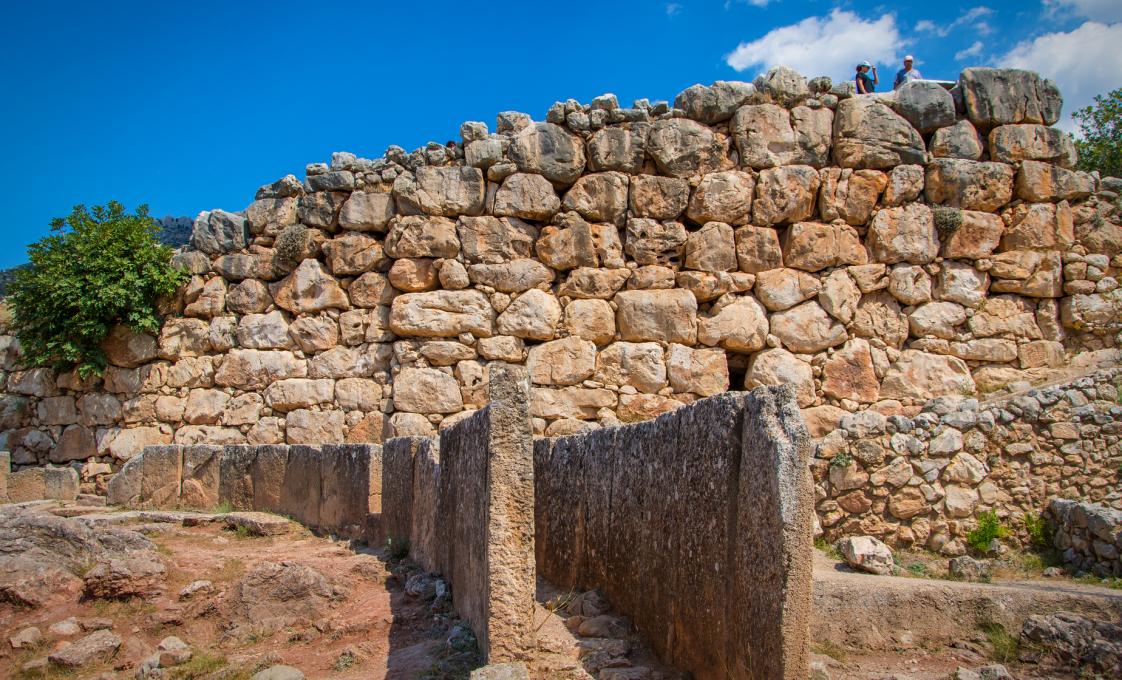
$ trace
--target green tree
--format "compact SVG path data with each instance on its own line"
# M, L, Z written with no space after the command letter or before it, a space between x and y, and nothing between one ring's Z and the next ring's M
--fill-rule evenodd
M1077 139L1076 144L1079 154L1079 168L1088 171L1098 170L1102 176L1122 177L1122 87L1103 95L1096 96L1092 105L1073 112L1073 118L1079 123L1082 139Z
M187 277L187 273L170 265L172 249L157 242L158 224L149 217L147 206L138 207L135 214L127 214L120 203L111 202L104 206L75 206L69 217L53 219L50 225L53 233L28 247L30 266L17 271L8 293L13 315L12 325L22 347L25 363L30 366L50 366L62 371L77 367L81 378L100 374L108 363L101 344L115 324L123 324L137 332L157 333L161 325L156 303L159 297L172 294Z

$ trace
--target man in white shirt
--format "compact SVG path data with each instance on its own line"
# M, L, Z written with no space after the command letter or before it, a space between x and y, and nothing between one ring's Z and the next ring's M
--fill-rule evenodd
M924 78L918 70L913 68L913 63L914 59L912 55L907 55L904 59L904 68L898 71L895 77L893 89L897 89L904 84L913 80L920 80Z

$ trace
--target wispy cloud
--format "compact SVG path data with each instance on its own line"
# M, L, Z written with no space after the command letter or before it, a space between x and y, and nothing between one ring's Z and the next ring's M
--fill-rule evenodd
M992 27L986 22L979 20L994 14L994 10L985 6L978 6L970 9L961 14L958 18L946 25L941 25L929 20L919 20L915 26L915 32L927 32L945 38L957 29L971 25L983 35L992 32Z
M1043 0L1051 15L1074 15L1096 21L1107 23L1122 21L1122 3L1117 0Z
M665 5L665 10L668 17L672 17L675 16L681 12L682 8L681 4L672 2Z
M1019 43L998 62L1000 66L1034 70L1056 82L1064 96L1064 110L1067 115L1060 122L1060 127L1071 130L1075 127L1070 117L1070 113L1091 103L1094 96L1122 86L1122 50L1117 49L1122 42L1122 23L1108 25L1098 22L1088 21L1072 31L1048 33Z
M960 51L955 54L955 60L961 62L967 59L973 58L978 56L982 53L984 46L981 41L976 41L968 47Z
M725 5L724 4L726 10L730 8L733 4L742 3L761 8L768 6L773 0L726 0Z
M857 63L864 60L882 63L893 62L904 44L892 13L875 20L865 20L854 13L835 8L829 15L821 17L809 17L795 24L779 27L752 41L742 43L725 57L727 64L739 72L758 66L761 70L779 65L791 67L808 76L824 74L836 77L849 77Z

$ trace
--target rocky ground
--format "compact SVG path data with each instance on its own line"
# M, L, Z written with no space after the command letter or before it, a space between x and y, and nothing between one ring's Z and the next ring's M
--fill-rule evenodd
M440 578L382 552L315 535L283 518L263 513L122 512L94 505L89 498L77 503L48 502L0 506L0 672L11 678L128 678L292 680L298 678L464 678L478 663L473 635L452 611L448 587ZM942 580L936 556L899 555L895 576L860 574L819 552L815 569L814 678L874 679L1119 677L1122 667L1122 592L1061 577L1043 580L1029 570L991 573L989 584ZM532 664L534 678L669 679L680 675L660 665L625 619L616 616L600 593L560 592L543 583L538 596L538 653Z

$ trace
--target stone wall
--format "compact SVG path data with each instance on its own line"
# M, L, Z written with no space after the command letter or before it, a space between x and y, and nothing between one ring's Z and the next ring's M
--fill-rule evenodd
M209 510L224 504L236 510L261 510L285 515L308 526L355 538L365 538L372 514L381 512L382 449L377 445L339 445L305 446L272 445L250 446L169 445L151 447L129 460L108 485L108 503L135 508L189 508Z
M1063 561L1078 571L1089 572L1102 577L1122 577L1122 511L1093 504L1057 499L1053 499L1048 506L1047 517L1055 531L1053 545L1063 552Z
M534 385L531 404L534 434L553 436L646 419L729 389L791 383L810 421L836 424L848 413L914 416L931 397L987 393L1003 386L1051 380L1082 351L1114 351L1122 323L1120 182L1075 171L1072 139L1052 127L1062 104L1053 83L1028 72L967 69L953 90L922 81L884 95L853 97L851 87L776 69L751 82L689 87L668 104L641 100L626 108L608 94L584 106L572 100L551 106L544 123L514 111L499 114L493 133L481 122L464 123L459 141L406 152L396 146L374 161L345 153L260 188L246 210L201 212L189 247L175 258L193 277L166 306L169 316L158 338L115 329L105 346L111 366L97 380L21 367L18 342L0 333L0 361L6 390L0 403L0 437L15 466L68 465L81 470L84 491L104 491L111 474L147 445L310 445L381 442L391 436L431 436L483 407L487 372L493 360L526 365Z
M873 410L845 415L837 428L817 429L812 466L820 527L828 540L859 534L876 536L897 547L916 546L954 556L965 553L965 537L980 512L994 509L1018 539L1027 540L1024 516L1038 517L1052 497L1089 500L1122 509L1122 409L1120 396L1122 368L1114 367L1074 380L986 402L960 396L932 399L916 416L893 415L886 417Z
M494 663L524 659L534 650L533 617L536 576L534 560L534 478L528 378L524 368L495 363L490 371L488 406L444 431L439 439L393 438L386 445L382 484L382 530L392 545L407 546L410 556L428 570L440 572L452 583L454 609L470 623L486 661Z
M543 577L563 589L603 588L614 607L627 614L663 660L699 678L806 678L807 674L813 496L808 473L809 443L792 388L783 386L708 398L652 421L554 439L538 439L535 445L536 523L537 563Z

